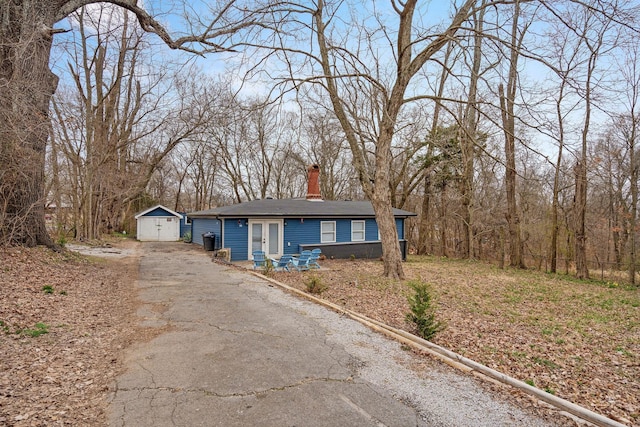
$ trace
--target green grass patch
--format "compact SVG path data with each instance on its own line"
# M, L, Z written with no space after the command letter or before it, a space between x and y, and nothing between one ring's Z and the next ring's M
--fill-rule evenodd
M547 359L540 357L534 356L531 360L539 365L544 366L550 369L556 369L560 367L555 363Z
M35 327L32 329L27 329L17 330L16 333L34 338L48 333L48 325L44 324L46 323L36 323Z

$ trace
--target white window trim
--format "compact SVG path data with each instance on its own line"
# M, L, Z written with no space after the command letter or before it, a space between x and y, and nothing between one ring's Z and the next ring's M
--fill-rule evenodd
M336 221L321 221L320 239L321 243L335 243L336 241L336 236L337 232L336 225ZM331 240L325 240L324 237L325 231L324 233L323 226L325 224L333 224L333 239Z
M359 242L366 241L366 222L363 220L352 220L351 223L351 241L354 242ZM358 223L362 224L362 228L361 230L357 230L358 233L362 232L362 238L360 239L355 239L354 236L354 223Z

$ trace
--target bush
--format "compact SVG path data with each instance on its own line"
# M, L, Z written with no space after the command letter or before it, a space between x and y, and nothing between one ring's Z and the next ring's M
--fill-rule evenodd
M432 306L432 299L430 293L430 288L428 284L417 281L412 281L407 284L416 292L409 296L408 300L411 312L406 314L406 320L415 326L417 335L426 340L428 340L444 329L445 325L441 322L435 319L435 310Z
M305 283L307 292L315 294L320 294L326 289L326 285L323 284L321 278L315 274L309 276Z
M262 268L262 273L267 276L271 276L270 275L274 270L273 264L272 263L270 259L266 259L266 260L263 267Z

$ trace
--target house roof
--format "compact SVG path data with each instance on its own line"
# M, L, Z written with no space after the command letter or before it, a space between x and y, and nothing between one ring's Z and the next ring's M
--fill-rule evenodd
M166 211L169 215L167 216L175 216L181 219L184 217L180 214L162 205L156 205L154 206L149 208L135 215L136 220L140 217L152 212L157 209L160 209Z
M352 218L375 217L374 211L371 202L367 201L325 201L301 199L261 199L242 203L189 213L188 217L222 217L304 217L308 218L317 217L325 218L330 217L345 217ZM415 213L399 209L393 209L394 217L403 217L416 216Z

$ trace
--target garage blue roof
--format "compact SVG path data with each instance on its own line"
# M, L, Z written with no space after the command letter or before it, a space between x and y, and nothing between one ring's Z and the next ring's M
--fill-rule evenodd
M235 217L320 217L324 218L331 217L356 218L375 217L374 211L370 201L337 201L294 199L262 199L190 213L187 215L194 218L201 217ZM415 213L399 209L393 209L394 217L405 217L416 216Z
M135 215L135 220L143 216L173 216L183 219L182 215L162 205L156 205L145 210Z

